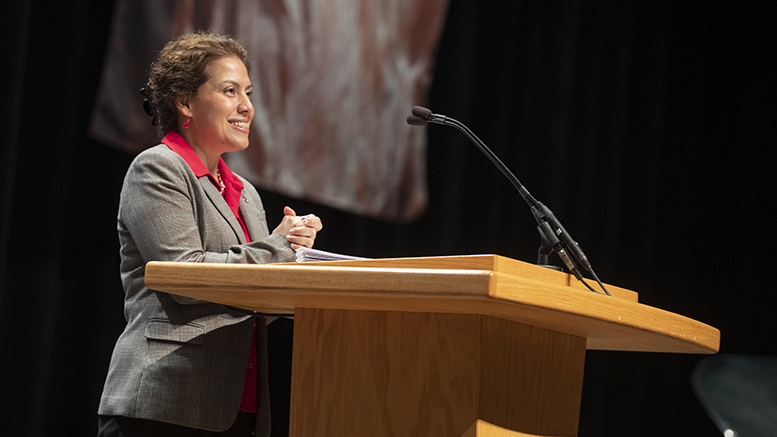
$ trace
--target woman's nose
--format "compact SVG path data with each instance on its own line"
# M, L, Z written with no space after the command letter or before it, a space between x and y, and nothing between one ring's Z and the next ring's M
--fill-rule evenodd
M249 96L248 95L244 95L241 99L238 109L238 111L245 112L251 111L253 110L253 106Z

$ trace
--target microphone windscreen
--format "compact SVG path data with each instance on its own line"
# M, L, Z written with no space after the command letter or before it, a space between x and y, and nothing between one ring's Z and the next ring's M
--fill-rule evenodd
M428 120L432 113L430 109L420 106L414 106L412 109L412 114L416 116L420 117L425 120Z
M409 115L407 118L407 123L411 125L420 126L427 124L427 120L424 119L416 115Z

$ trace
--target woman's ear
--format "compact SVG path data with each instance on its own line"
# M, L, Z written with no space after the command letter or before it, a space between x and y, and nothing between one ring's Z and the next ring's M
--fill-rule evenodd
M186 117L192 117L192 114L191 109L188 104L188 101L183 98L176 98L175 103L176 107L179 112L180 113Z

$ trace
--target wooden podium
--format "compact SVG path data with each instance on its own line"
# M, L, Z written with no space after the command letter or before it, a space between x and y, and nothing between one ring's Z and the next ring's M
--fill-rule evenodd
M146 270L146 285L152 289L266 313L295 315L290 436L324 436L577 436L586 349L711 354L719 349L719 330L685 317L638 303L635 292L609 285L610 296L590 292L568 274L495 255L412 258L267 265L179 263L150 262Z

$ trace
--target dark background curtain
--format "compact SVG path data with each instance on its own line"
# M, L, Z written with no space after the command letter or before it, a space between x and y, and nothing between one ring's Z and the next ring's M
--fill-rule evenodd
M722 331L721 353L775 354L773 311L774 248L773 180L775 140L773 19L765 1L726 5L698 0L645 2L605 0L594 2L517 1L475 2L452 0L428 104L435 111L465 122L495 151L537 198L550 207L585 249L602 280L638 291L642 302L712 324ZM124 325L115 218L122 177L133 157L86 138L86 130L99 80L113 2L75 0L66 2L20 1L2 3L0 142L0 406L3 435L92 435L96 427L96 409L113 344ZM317 242L318 248L355 255L380 257L494 253L534 263L539 238L526 205L502 175L456 130L430 125L428 159L430 209L420 221L404 224L380 222L267 192L262 193L272 222L279 221L283 204L321 216L326 225ZM580 426L580 436L718 435L693 394L688 376L704 355L588 352Z

